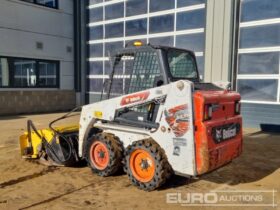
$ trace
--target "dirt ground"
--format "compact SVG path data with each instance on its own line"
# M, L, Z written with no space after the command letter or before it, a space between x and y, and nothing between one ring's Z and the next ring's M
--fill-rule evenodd
M32 119L39 128L43 128L47 126L49 121L61 115L62 114L44 114L42 115L19 116L9 117L0 117L0 209L206 209L206 207L193 207L183 206L177 203L167 204L166 199L168 193L193 193L208 192L211 190L252 190L256 191L271 190L278 190L275 194L275 203L279 204L273 209L279 209L280 201L280 135L266 133L262 133L256 130L245 130L244 135L244 150L242 156L220 169L192 180L178 176L173 176L161 189L151 192L145 192L138 189L131 185L126 175L122 174L106 178L100 177L92 173L88 167L84 166L74 168L56 167L49 167L26 161L20 158L19 152L18 137L26 128L26 123L27 119ZM244 209L244 207L213 207L207 207L207 209ZM272 207L245 207L249 209L272 209ZM78 116L68 121L68 123L78 122Z

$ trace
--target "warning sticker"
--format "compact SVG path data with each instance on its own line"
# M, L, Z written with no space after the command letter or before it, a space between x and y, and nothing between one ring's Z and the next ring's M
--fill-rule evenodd
M173 145L176 146L187 146L187 139L185 138L173 138Z

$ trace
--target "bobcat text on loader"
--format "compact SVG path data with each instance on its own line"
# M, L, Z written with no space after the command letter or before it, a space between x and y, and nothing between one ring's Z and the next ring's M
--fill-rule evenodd
M116 52L111 58L112 70L110 78L104 82L103 92L100 102L93 103L82 107L79 125L54 128L52 123L70 116L70 113L50 123L49 129L37 130L31 121L28 121L28 131L20 137L21 155L25 158L40 158L58 165L70 166L81 160L86 160L93 172L103 177L112 175L122 168L127 174L132 184L143 190L151 191L161 186L173 173L188 177L194 177L208 172L224 165L240 155L242 150L242 118L240 114L240 95L228 88L222 88L210 83L201 83L194 53L188 50L161 46L146 45L136 42L134 46L127 47Z

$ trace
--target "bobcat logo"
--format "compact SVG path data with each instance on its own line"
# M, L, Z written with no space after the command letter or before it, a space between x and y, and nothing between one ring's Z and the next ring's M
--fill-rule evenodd
M219 142L222 138L222 129L216 129L216 138Z
M176 137L182 137L189 129L189 116L187 103L183 105L177 106L172 108L167 111L167 110L164 111L166 122L167 122L174 133Z

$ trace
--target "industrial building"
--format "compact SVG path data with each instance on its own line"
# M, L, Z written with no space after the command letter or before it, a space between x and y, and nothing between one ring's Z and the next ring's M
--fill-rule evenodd
M145 43L158 44L190 49L194 51L196 56L199 70L202 78L205 82L218 81L228 81L232 83L232 87L242 94L242 111L245 127L256 127L262 124L280 124L280 24L280 1L276 0L113 0L91 0L87 1L69 0L2 0L0 8L0 115L7 114L59 111L71 109L77 105L99 101L103 84L110 74L110 66L109 57L115 49L125 47L130 41L139 40Z

